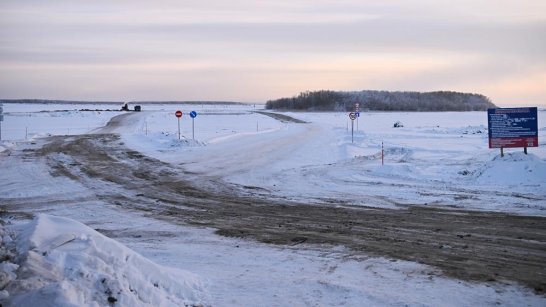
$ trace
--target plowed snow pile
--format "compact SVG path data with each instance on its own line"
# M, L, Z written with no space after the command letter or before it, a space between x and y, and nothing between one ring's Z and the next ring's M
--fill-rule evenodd
M158 265L119 243L74 220L42 214L27 224L3 228L2 257L4 261L0 267L0 286L9 285L0 293L3 306L8 302L15 306L103 306L115 303L121 306L205 306L209 300L208 295L198 278L191 273Z
M504 157L497 156L491 161L486 163L477 175L477 181L481 184L499 184L517 186L517 185L530 186L538 186L543 185L546 181L546 161L541 159L533 154L525 155L523 152L507 153Z

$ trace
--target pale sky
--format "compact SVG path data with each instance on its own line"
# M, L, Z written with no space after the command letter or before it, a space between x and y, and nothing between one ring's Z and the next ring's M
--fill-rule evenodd
M546 105L546 0L388 0L378 1L356 0L292 0L286 1L230 0L161 0L157 1L69 0L56 1L30 0L0 0L0 98L30 98L80 100L213 100L259 102L282 97L290 97L307 90L396 90L419 91L449 90L484 94L499 106Z

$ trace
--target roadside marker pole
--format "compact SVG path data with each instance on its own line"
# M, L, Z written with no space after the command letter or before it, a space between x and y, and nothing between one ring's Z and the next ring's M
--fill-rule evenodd
M3 105L4 104L0 103L0 142L2 139L2 131L1 129L3 119L4 121L3 110Z
M382 165L384 165L384 146L382 141L381 153L381 157Z
M180 124L180 118L178 118L178 138L180 141L181 137Z

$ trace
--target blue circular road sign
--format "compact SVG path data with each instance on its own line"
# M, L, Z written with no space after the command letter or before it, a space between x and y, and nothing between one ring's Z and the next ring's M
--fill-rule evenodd
M197 116L197 112L193 111L192 112L191 110L190 115L191 118L195 118Z

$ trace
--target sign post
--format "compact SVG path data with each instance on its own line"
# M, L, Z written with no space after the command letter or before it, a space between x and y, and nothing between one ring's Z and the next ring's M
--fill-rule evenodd
M503 148L512 148L523 147L525 155L527 152L527 147L538 147L538 115L536 107L523 107L519 108L502 108L488 109L488 122L489 148L500 148L502 158L504 155Z
M359 131L359 127L358 120L359 122L360 112L359 103L355 103L355 110L357 127L357 131Z
M197 115L197 112L196 111L192 111L190 112L190 116L192 119L192 139L195 140L194 133L194 120Z
M354 143L354 120L357 118L355 113L354 112L350 112L352 113L349 113L349 117L351 120L351 135L352 143Z
M180 122L180 118L181 118L183 113L181 112L183 111L177 110L175 113L175 115L178 119L178 137L179 141L181 139Z

